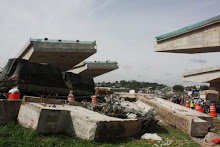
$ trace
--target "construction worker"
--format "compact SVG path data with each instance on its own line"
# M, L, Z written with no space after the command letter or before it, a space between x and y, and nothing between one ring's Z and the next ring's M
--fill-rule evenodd
M199 96L196 102L197 104L201 104L201 100Z
M190 103L190 108L194 110L195 108L194 98L192 96Z

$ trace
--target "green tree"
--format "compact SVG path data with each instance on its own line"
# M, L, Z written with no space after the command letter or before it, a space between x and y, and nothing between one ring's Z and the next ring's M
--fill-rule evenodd
M173 90L179 92L183 92L184 91L184 87L180 85L175 85L174 87L173 85Z
M203 86L200 86L200 90L202 91L210 89L209 88L209 87L205 85L201 85Z

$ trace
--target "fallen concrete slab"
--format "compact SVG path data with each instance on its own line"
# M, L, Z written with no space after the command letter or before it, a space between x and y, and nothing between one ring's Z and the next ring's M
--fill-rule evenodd
M12 100L4 99L0 99L0 125L5 125L11 122L15 122L17 119L17 117L21 103L21 100Z
M21 106L18 117L18 123L27 128L31 128L35 130L39 133L47 134L48 133L55 133L66 132L70 134L75 135L80 138L90 140L94 140L99 142L106 141L110 141L119 138L129 137L138 135L140 131L141 126L137 120L133 119L134 120L128 119L122 119L106 116L89 110L78 106L62 105L46 104L32 103L23 103Z
M148 98L148 94L136 94L136 98L141 101L153 107L157 111L157 115L159 119L170 125L183 131L193 136L197 137L201 137L205 136L208 132L208 127L212 127L213 125L213 117L211 117L203 113L198 112L187 108L183 106L170 102L160 98Z

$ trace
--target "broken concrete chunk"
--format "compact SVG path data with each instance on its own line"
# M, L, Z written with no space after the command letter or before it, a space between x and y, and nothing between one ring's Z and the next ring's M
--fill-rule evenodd
M158 133L151 134L153 133L146 133L140 137L142 138L140 139L149 139L158 141L162 141L162 138L161 137L156 134Z
M137 119L137 115L135 114L129 114L128 112L127 117L129 119Z
M217 134L211 132L207 133L208 134L204 137L204 141L209 142L211 142L213 139L220 138L220 136Z

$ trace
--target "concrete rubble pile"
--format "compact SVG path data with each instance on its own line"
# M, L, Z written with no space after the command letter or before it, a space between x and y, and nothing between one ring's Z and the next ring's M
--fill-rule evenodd
M86 105L87 109L89 109L111 117L115 117L125 119L137 119L141 125L142 127L142 132L144 132L147 128L149 123L153 121L155 121L156 112L153 107L150 106L140 101L132 102L123 100L125 99L123 98L121 98L115 95L111 95L109 98L107 97L104 98L106 103L99 103L95 104L89 103L87 101Z

